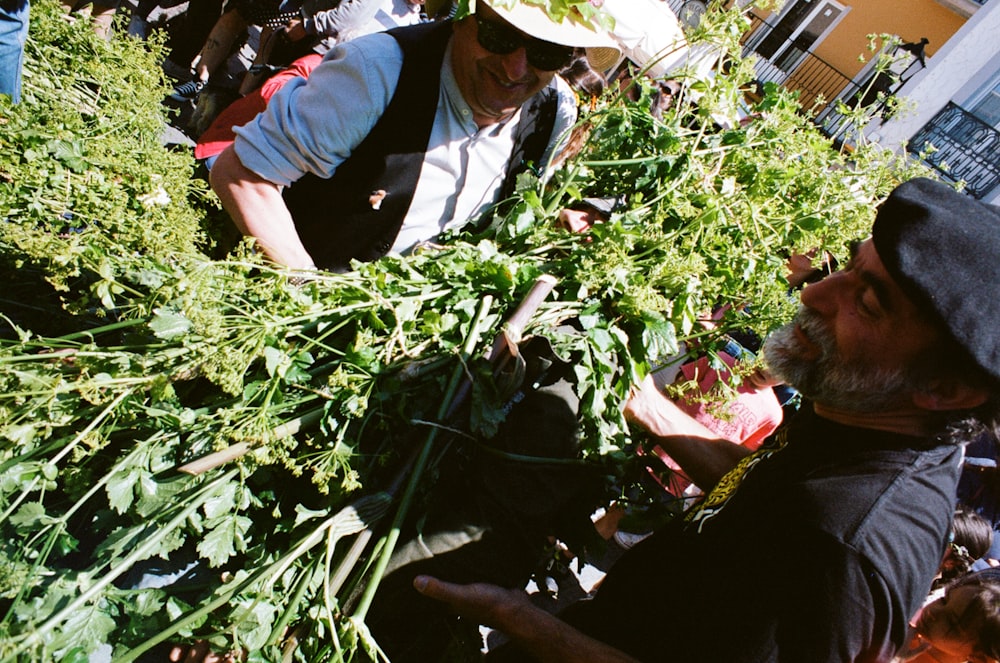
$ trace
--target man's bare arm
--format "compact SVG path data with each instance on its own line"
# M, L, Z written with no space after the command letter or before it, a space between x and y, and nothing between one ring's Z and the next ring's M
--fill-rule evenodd
M220 154L210 172L211 185L235 224L244 235L254 237L267 257L276 263L294 269L315 269L314 261L303 246L277 185L258 176L243 165L232 146Z
M447 603L460 615L500 630L516 644L543 663L575 663L579 661L591 661L597 663L638 663L634 659L620 651L586 635L554 616L531 604L524 592L505 589L494 585L482 584L458 585L427 576L418 576L414 581L414 587L424 595Z
M686 413L664 395L648 375L643 384L634 389L625 408L626 417L647 430L659 446L679 464L686 474L698 487L707 492L711 490L725 474L750 452L744 447L723 439Z

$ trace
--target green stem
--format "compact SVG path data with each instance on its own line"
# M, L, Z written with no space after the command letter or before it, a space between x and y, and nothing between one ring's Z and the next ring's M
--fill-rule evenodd
M309 586L311 580L316 573L322 558L317 556L305 568L297 581L291 597L283 612L275 622L267 642L268 645L275 645L279 642L291 620L296 607L302 599Z
M91 431L98 427L102 422L124 398L131 394L131 390L125 390L111 403L82 431L54 457L48 462L54 466L63 458ZM23 490L15 502L19 502L34 489L35 482ZM82 500L61 518L64 524L73 512L82 502ZM88 492L84 499L90 496L103 482L103 481ZM0 471L7 469L8 462L0 467ZM0 520L0 522L5 521L8 514L6 512ZM105 476L104 481L109 477Z
M94 599L111 583L126 572L137 562L148 557L161 544L162 540L168 536L199 508L217 487L229 481L238 474L238 470L232 470L207 484L168 522L158 528L114 568L53 616L23 638L17 646L3 661L17 661L19 655L31 648L44 643L50 633L75 612Z
M399 537L402 526L413 500L440 429L435 427L430 430L413 468L394 520L385 538L385 545L372 571L370 579L352 617L356 621L363 622L387 567ZM438 418L442 419L450 409L455 395L464 377L466 360L471 356L480 336L480 327L492 304L492 297L487 295L482 300L462 351L462 359L454 370L444 398L438 411Z
M130 388L121 393L92 421L59 453L51 459L50 463L54 465L58 463L63 458L92 431L100 425L114 410L123 400L132 394L132 389Z
M71 341L83 338L89 338L93 341L93 336L132 327L144 325L147 321L143 319L131 319L129 320L124 320L83 331L69 334L54 338L48 340L53 342L60 341Z
M231 583L220 588L216 597L201 605L198 609L173 623L166 629L115 659L114 663L127 663L134 660L144 653L187 627L198 623L207 616L230 601L234 596L263 579L268 579L266 591L273 591L272 586L297 559L306 553L322 540L325 534L338 525L338 516L333 516L322 523L288 552L270 564L248 575L244 581L239 583ZM378 510L378 504L385 499L376 495L362 499L367 500L367 508L363 508L363 517L373 518ZM235 470L225 476L230 477L236 474Z

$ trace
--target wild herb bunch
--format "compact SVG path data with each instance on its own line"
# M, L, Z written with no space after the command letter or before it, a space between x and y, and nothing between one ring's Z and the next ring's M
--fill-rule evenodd
M352 589L369 596L408 510L419 510L441 454L473 437L486 445L504 414L485 354L506 318L542 273L558 282L525 331L548 337L559 354L572 362L581 405L582 459L620 475L634 444L620 411L631 385L683 341L703 352L725 331L750 327L762 334L788 316L793 304L781 277L787 252L823 248L842 256L846 243L867 233L874 205L904 173L904 168L872 147L839 153L800 114L794 99L772 86L744 124L735 113L752 69L737 59L739 14L713 13L700 30L734 63L727 75L681 74L682 99L657 120L647 112L651 89L642 83L639 103L611 93L586 115L590 134L581 153L543 180L529 174L485 230L452 236L444 246L362 265L350 274L312 274L301 284L242 247L220 261L206 255L214 236L206 220L216 212L186 155L160 148L162 83L153 48L127 39L95 40L85 26L67 24L55 2L33 3L25 98L18 108L0 101L0 237L9 283L0 353L0 560L0 660L82 660L106 643L119 660L131 660L159 643L205 637L217 649L244 648L253 660L340 660L378 655L364 628L365 602L347 604ZM624 202L608 221L579 236L555 227L558 211L586 196L623 196ZM730 311L710 330L702 320L727 303ZM376 532L382 552L365 551L366 532ZM467 378L473 386L463 408L455 407ZM184 574L162 587L152 579Z

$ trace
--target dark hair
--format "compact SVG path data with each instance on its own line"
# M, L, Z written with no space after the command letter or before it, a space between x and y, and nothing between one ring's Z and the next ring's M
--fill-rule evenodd
M952 524L951 541L941 566L941 577L933 584L936 588L969 573L974 561L982 557L989 551L993 538L993 531L990 522L965 505L959 504L955 511Z
M990 549L993 539L993 532L990 522L966 505L960 503L957 507L954 515L952 528L954 535L953 544L964 547L973 560L983 557Z
M950 380L985 391L988 395L986 402L970 410L941 412L941 424L946 430L941 439L956 443L968 443L985 431L1000 437L1000 383L982 368L963 346L939 323L933 322L939 330L939 337L931 350L922 354L908 369L915 385L926 385L938 380Z
M961 617L962 632L970 637L973 653L977 658L982 657L993 659L1000 659L1000 569L987 569L965 575L956 580L946 588L946 595L960 587L975 587L978 591L968 604L964 613Z
M590 97L598 97L603 93L607 83L603 75L591 68L582 49L578 49L577 56L570 64L559 72L559 76L564 79L574 90Z

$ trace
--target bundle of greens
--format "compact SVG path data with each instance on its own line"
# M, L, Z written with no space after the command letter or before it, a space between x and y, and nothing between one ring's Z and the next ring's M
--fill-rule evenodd
M610 93L587 114L588 137L581 152L544 182L529 174L485 231L451 237L444 247L363 265L350 274L311 274L304 284L258 259L245 245L216 260L210 255L217 212L188 157L159 146L164 82L156 79L158 48L124 39L104 42L61 18L56 2L34 3L24 100L17 108L0 99L0 239L6 283L0 362L0 560L0 660L83 660L110 643L116 660L132 660L160 643L203 638L217 649L244 648L253 660L343 660L378 656L364 626L365 612L403 520L433 480L436 459L470 435L487 442L504 416L485 355L506 319L543 273L556 277L555 289L524 331L548 337L561 355L572 359L581 409L582 459L620 476L635 444L621 415L622 400L655 360L677 351L679 341L698 341L704 349L729 329L750 327L762 334L788 316L792 304L780 275L787 252L825 247L835 253L868 230L873 205L903 176L906 167L864 145L850 155L837 152L799 113L794 99L771 87L749 123L718 121L737 107L751 67L736 60L743 19L735 12L710 13L693 39L711 40L736 63L724 77L680 77L686 94L697 93L698 104L679 103L657 121L647 113L649 87L636 104ZM625 195L626 207L584 235L568 234L553 223L559 210L586 195ZM711 331L700 325L706 313L729 303L731 312ZM460 417L453 415L466 379L474 386Z

